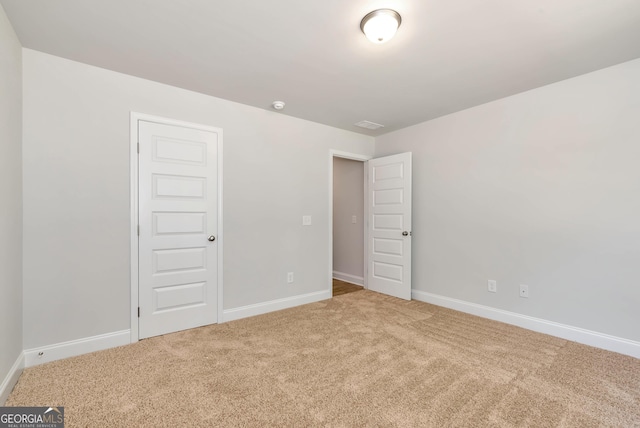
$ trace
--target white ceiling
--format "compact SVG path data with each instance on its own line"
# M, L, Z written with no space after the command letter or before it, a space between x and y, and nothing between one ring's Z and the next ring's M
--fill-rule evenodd
M0 0L24 47L269 110L274 99L286 101L285 114L370 135L378 135L513 94L640 57L640 0L322 0ZM393 8L402 15L402 24L396 37L384 45L371 44L359 30L360 19L376 8ZM352 125L364 119L386 125L382 130L370 131Z

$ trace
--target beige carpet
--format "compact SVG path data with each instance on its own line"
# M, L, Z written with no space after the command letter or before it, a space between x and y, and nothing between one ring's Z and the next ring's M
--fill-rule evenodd
M359 291L329 300L270 314L145 340L135 344L26 369L6 405L65 406L66 427L221 427L232 426L261 427L278 426L305 427L319 426L336 427L593 427L597 426L640 427L640 360L414 301L408 302L366 291Z

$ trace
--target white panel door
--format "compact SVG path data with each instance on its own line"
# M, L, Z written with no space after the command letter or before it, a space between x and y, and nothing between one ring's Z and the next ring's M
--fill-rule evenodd
M218 272L217 259L218 243L216 239L218 194L217 172L218 134L214 132L185 127L138 120L139 161L139 296L139 339L214 323L217 321L217 282Z
M368 289L408 300L411 299L411 162L411 152L368 160Z

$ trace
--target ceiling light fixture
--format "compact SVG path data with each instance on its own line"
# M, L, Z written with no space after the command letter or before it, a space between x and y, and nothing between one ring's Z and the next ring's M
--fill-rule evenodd
M285 105L286 104L282 101L274 101L272 104L273 108L277 110L280 110L284 109Z
M398 12L390 9L379 9L371 12L364 16L360 24L360 28L367 38L374 43L379 44L384 43L391 39L395 34L401 23L401 17Z

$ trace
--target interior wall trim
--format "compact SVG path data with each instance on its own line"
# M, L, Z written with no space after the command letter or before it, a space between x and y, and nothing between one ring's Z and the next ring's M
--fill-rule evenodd
M130 343L131 331L129 329L80 339L29 349L24 351L25 359L25 367L30 367L53 361L107 349L128 344Z
M5 378L0 385L0 406L4 406L5 403L17 382L25 366L25 356L24 352L21 352L11 368Z
M295 296L239 307L231 309L224 310L223 317L223 322L231 321L262 314L306 304L328 299L332 298L332 292L327 290Z
M568 340L618 353L631 356L640 359L640 342L614 336L585 329L516 313L451 298L413 289L412 298L416 300L455 310L505 323Z
M333 278L336 279L346 282L361 286L364 286L364 278L362 277L336 271L333 271Z

